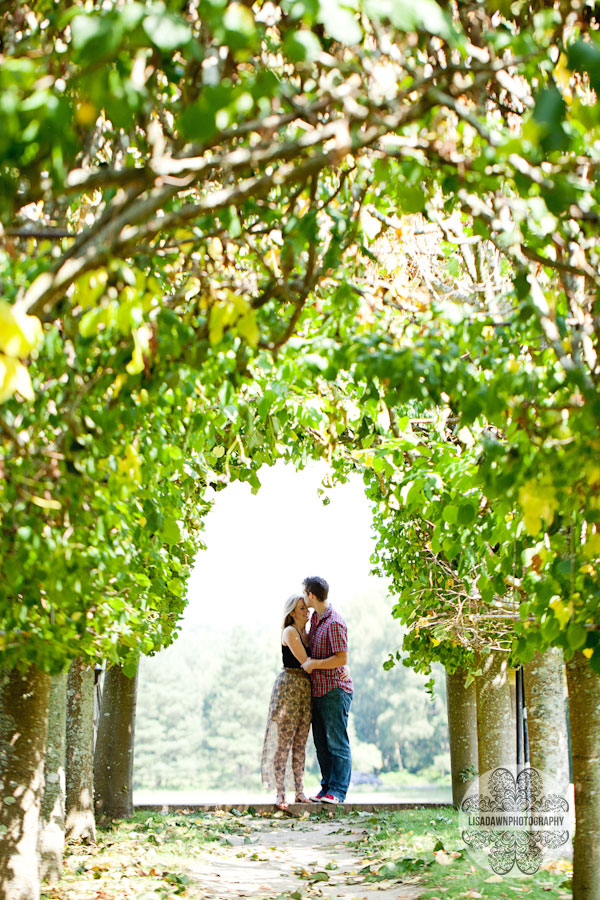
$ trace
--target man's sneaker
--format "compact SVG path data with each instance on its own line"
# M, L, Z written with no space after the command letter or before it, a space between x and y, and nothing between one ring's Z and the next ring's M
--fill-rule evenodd
M321 802L324 796L325 796L321 790L316 796L310 798L310 802Z
M325 802L331 804L339 804L341 801L334 795L330 793L321 796L320 801Z

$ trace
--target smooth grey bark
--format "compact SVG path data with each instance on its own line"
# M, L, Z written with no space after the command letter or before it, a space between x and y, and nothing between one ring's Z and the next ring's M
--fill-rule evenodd
M459 808L470 781L478 768L477 731L477 711L476 690L474 681L465 688L466 671L460 669L453 673L446 672L446 688L447 710L451 768L453 805Z
M132 788L136 702L138 670L132 678L126 676L119 666L110 666L105 673L94 761L95 810L98 819L124 818L133 815L133 792Z
M541 654L537 654L528 664L524 665L524 686L526 700L530 755L530 765L547 773L555 779L565 792L569 784L568 743L566 715L564 699L566 686L563 655L561 649L552 647Z
M38 840L40 809L43 790L44 762L47 729L50 676L32 666L22 673L12 669L0 671L0 897L4 900L38 900L40 888L38 865Z
M576 825L573 849L573 900L600 900L600 676L594 672L585 656L580 652L576 652L566 665L569 700Z
M497 651L493 651L488 654L478 654L477 667L482 669L482 675L475 678L477 707L478 770L480 776L497 767L516 765L516 740L513 726L508 659L508 654Z
M40 877L54 884L61 877L65 838L65 773L67 672L52 677L51 682L48 721L48 731L44 775L45 785L41 808L41 816L39 840L40 864Z
M67 687L66 764L66 776L65 831L67 839L80 839L91 843L95 843L95 823L93 809L93 715L94 669L81 659L75 659L71 665L68 676Z

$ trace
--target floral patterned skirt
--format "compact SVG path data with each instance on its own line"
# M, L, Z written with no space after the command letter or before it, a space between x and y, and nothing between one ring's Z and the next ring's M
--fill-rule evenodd
M287 788L293 788L298 793L302 792L305 760L306 745L311 719L311 677L301 669L283 669L278 675L273 688L269 708L267 724L263 747L261 772L263 787L283 792Z

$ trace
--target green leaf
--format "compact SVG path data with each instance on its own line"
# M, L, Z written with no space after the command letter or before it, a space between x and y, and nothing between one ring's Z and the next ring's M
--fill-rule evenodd
M455 523L457 519L458 509L455 505L450 504L445 506L444 507L442 513L444 520L449 523Z
M358 44L362 38L362 28L353 11L347 7L351 4L344 5L337 0L327 0L320 6L319 19L328 34L336 40L347 45Z
M369 16L383 20L389 20L401 31L408 32L420 29L447 39L451 37L452 31L449 20L435 0L420 0L416 3L411 0L366 0L365 8Z
M595 652L592 656L589 661L589 663L593 671L598 675L600 675L600 653Z
M305 21L314 22L318 14L320 5L320 0L281 0L281 6L283 11L293 20L303 19Z
M421 212L425 209L426 195L424 190L418 186L397 183L392 185L393 193L399 207L398 212L402 212L406 214L412 214Z
M223 25L226 31L226 39L231 49L236 50L244 49L253 45L256 38L256 30L254 18L250 10L238 2L233 2L228 6L223 18Z
M313 882L324 882L329 881L329 874L324 871L319 871L311 874L309 881Z
M585 646L587 638L587 632L584 626L580 623L573 623L568 626L566 634L569 646L574 650L578 650Z
M566 105L562 95L556 87L552 86L541 91L537 98L533 116L534 121L540 126L540 145L547 150L556 150L566 146L566 136L562 125L566 112Z
M154 45L164 52L169 53L186 44L192 39L191 27L181 18L170 12L164 12L157 14L152 14L146 17L143 22L143 29Z
M457 520L458 524L470 524L476 519L476 506L472 503L467 503L460 506L458 511Z
M114 16L91 14L82 14L75 17L71 23L71 33L73 45L87 65L111 56L116 50L120 44L123 36L123 28L120 19Z
M171 545L179 543L181 540L181 534L178 522L173 518L167 516L164 520L162 528L162 535L165 542Z
M591 87L597 92L600 87L600 50L597 45L587 40L578 40L569 47L568 52L568 62L569 68L580 73L587 72L589 75ZM595 36L590 35L593 41Z
M283 46L283 51L287 58L296 63L300 62L311 63L317 59L322 51L321 45L316 35L307 29L302 29L297 32L292 32L287 36Z
M139 663L138 657L129 657L122 667L123 673L127 678L133 678L137 670Z

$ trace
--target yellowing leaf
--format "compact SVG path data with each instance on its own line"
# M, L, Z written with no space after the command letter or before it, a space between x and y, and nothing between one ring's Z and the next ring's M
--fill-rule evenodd
M555 492L554 487L550 484L535 480L528 480L519 489L519 503L523 512L523 516L525 527L528 533L534 535L538 533L543 525L550 525L554 518L554 510L558 507L558 503Z
M118 462L118 472L127 479L141 484L141 458L136 447L132 444L126 445L124 456Z
M223 337L225 327L230 323L232 308L229 304L217 304L211 310L209 324L209 339L212 346L219 344Z
M144 325L132 332L134 340L134 350L131 361L127 364L126 369L129 374L139 374L144 368L144 356L149 354L152 333L149 326Z
M188 280L184 296L186 300L188 300L195 296L200 292L201 288L201 282L197 277L193 277Z
M260 334L258 325L253 311L245 315L240 318L236 326L237 331L247 342L251 346L255 348L258 343Z
M556 595L550 600L549 607L553 610L554 614L559 621L562 630L565 628L571 619L573 614L573 606L572 602L566 604Z
M37 506L44 509L52 509L57 510L61 509L61 503L56 500L48 499L36 496L32 496L31 501Z
M218 237L213 237L208 241L207 248L208 255L215 261L217 261L221 259L223 255L223 247L222 243Z
M80 305L83 309L87 309L96 305L97 302L104 293L108 280L108 272L104 269L98 269L85 274L78 279L75 285L72 298L74 305Z
M5 301L0 301L0 351L11 357L22 358L28 356L38 345L42 339L43 333L41 322L36 316L31 316Z
M34 395L29 373L27 369L19 360L7 355L0 353L0 403L4 402L11 397L14 393L19 393L25 400L34 400Z
M588 659L592 657L594 652L593 648L584 648L582 652L584 656Z
M588 537L583 548L584 553L587 558L591 558L600 555L600 533L594 533Z
M556 83L560 86L562 95L567 105L571 105L573 100L572 85L572 74L569 69L567 56L563 53L561 53L558 61L553 71L553 77Z
M84 126L88 126L92 124L97 116L97 111L95 106L88 100L77 105L75 116L78 123Z

